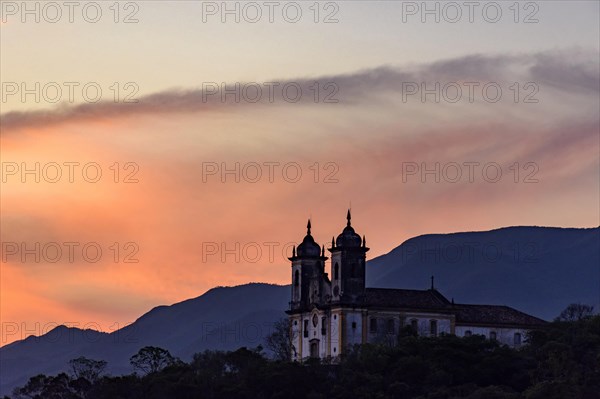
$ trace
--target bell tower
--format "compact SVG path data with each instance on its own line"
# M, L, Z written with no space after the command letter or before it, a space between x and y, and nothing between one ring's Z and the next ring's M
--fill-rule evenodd
M327 249L331 252L331 272L332 302L338 302L346 304L357 304L364 300L366 279L366 252L370 249L366 247L366 239L359 236L351 225L351 213L348 209L347 216L347 224L340 235L335 240L332 238L331 248Z
M327 293L324 285L325 261L329 258L325 257L324 248L319 246L315 241L311 234L311 221L308 219L307 228L307 234L299 246L293 248L292 257L288 258L292 263L292 292L290 306L290 310L305 310L310 308L314 304L318 305L324 302Z

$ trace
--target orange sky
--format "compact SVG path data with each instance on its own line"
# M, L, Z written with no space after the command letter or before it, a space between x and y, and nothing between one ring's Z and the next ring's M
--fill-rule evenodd
M386 253L406 239L419 234L489 229L512 225L539 225L589 227L598 226L598 120L589 107L561 105L561 113L555 114L557 93L575 96L574 104L590 101L589 94L549 88L539 104L468 104L402 103L388 94L323 107L310 104L282 104L233 107L229 109L154 115L142 112L107 118L71 119L41 127L29 122L2 132L3 183L2 188L2 344L46 331L48 326L65 323L110 331L131 321L152 307L198 296L215 285L231 285L257 281L285 284L289 281L289 265L282 250L303 237L307 217L311 217L316 241L326 244L344 228L346 208L352 203L354 228L367 236L371 257ZM450 169L435 183L435 176L402 175L407 162L418 167L479 162L471 183L463 166L463 178L453 183ZM103 171L98 183L86 182L78 165L70 183L65 162L94 163ZM240 162L239 183L234 175L206 174L206 164L233 167ZM481 175L483 166L494 163L502 167L503 177L493 184ZM13 248L14 243L32 248L40 244L40 261ZM29 169L40 162L40 183L21 171L24 162ZM293 167L284 177L281 166L296 163L303 175L296 183ZM61 164L62 178L54 184L51 162ZM279 162L270 183L268 162ZM65 242L76 242L72 260ZM262 178L253 183L257 164L261 166ZM518 161L520 172L517 178L509 167ZM102 256L94 263L95 247L102 248ZM93 246L85 259L82 249L89 242ZM124 261L135 250L135 264ZM137 167L130 184L123 181ZM121 173L115 182L115 161ZM315 183L315 162L321 170ZM94 179L94 167L84 177ZM120 247L116 263L114 242ZM63 250L57 262L56 246ZM9 173L15 164L20 170Z

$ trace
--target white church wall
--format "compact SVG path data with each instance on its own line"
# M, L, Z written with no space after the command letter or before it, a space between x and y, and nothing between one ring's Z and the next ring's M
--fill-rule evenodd
M329 354L329 343L331 338L332 352L334 344L338 348L338 338L337 336L339 317L338 315L332 315L322 311L305 313L294 318L292 322L292 334L295 334L294 344L298 353L296 360L304 359L311 356L311 344L318 341L318 351L319 357L323 358L336 355L333 353ZM315 326L313 322L313 317L317 315L317 325Z
M363 343L363 329L362 320L363 318L361 310L349 310L344 312L344 322L343 326L344 330L345 344L349 347L354 345Z
M310 340L314 332L311 327L311 320L310 322L311 314L303 314L302 319L302 325L300 338L302 342L301 345L302 350L301 351L301 360L310 356Z
M452 322L450 316L442 314L428 313L406 313L404 316L404 325L411 326L413 320L417 320L417 332L419 336L431 336L431 321L434 320L437 322L437 335L443 334L452 334L452 328L451 326Z
M336 312L332 312L331 317L331 346L330 353L332 357L338 356L343 351L342 344L343 319L341 315L341 311L337 310Z
M328 315L324 313L319 313L319 321L317 327L317 335L319 339L319 358L325 358L329 355L327 354L328 350L328 337L330 333L329 323L329 319Z
M302 339L301 324L301 318L299 315L290 318L291 324L291 329L292 345L294 346L295 352L292 349L292 360L300 360L301 356L300 349L301 345L300 343Z
M363 327L363 310L352 310L344 309L343 314L340 308L331 312L314 312L292 317L291 330L296 353L294 360L307 359L311 354L311 343L318 339L318 353L321 358L334 357L339 356L344 350L341 338L345 347L363 343L363 328L366 329L368 342L395 344L400 329L404 326L411 326L411 321L416 320L419 336L430 336L431 320L437 321L437 334L452 334L452 316L443 314L425 313L404 313L385 311L370 311L366 318L366 326ZM489 339L494 332L498 342L512 347L524 346L527 329L520 328L471 326L467 325L455 325L454 334L459 337L465 337L469 331L471 335L482 335ZM371 318L377 319L377 331L371 331ZM312 317L316 314L319 322L314 326ZM389 320L393 320L393 334L389 329ZM520 334L520 339L515 340L515 334ZM322 329L325 325L324 335Z
M367 318L367 327L368 341L373 343L380 342L389 341L390 336L394 337L398 336L401 328L405 326L411 326L414 319L417 323L417 333L421 336L430 336L431 330L431 321L435 320L437 324L437 331L436 335L452 333L452 320L451 316L445 314L429 313L403 313L387 311L370 311ZM377 321L377 325L375 330L371 327L375 327L371 324L374 317ZM393 319L393 330L390 324Z
M339 333L340 329L339 325L340 323L339 312L332 312L329 319L329 332L331 349L330 350L331 356L335 356L339 354Z
M455 334L460 337L466 336L468 331L473 335L484 335L486 338L491 339L491 333L496 333L496 340L503 344L513 347L518 347L523 345L528 330L520 328L508 328L472 326L465 325L461 325L455 327ZM515 334L520 334L520 346L515 340Z

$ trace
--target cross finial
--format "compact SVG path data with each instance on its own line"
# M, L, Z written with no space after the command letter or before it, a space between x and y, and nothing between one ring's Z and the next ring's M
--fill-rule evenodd
M351 213L350 209L348 209L347 214L347 226L350 226L351 224Z
M432 274L431 279L431 290L434 290L434 277Z
M293 252L292 257L296 257L296 247L294 244L293 248Z
M311 223L310 219L308 219L307 228L307 235L310 235L311 233Z

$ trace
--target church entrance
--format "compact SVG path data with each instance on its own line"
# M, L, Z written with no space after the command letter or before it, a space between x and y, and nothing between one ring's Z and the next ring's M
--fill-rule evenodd
M312 340L310 343L310 357L313 358L319 358L319 341L317 340Z

